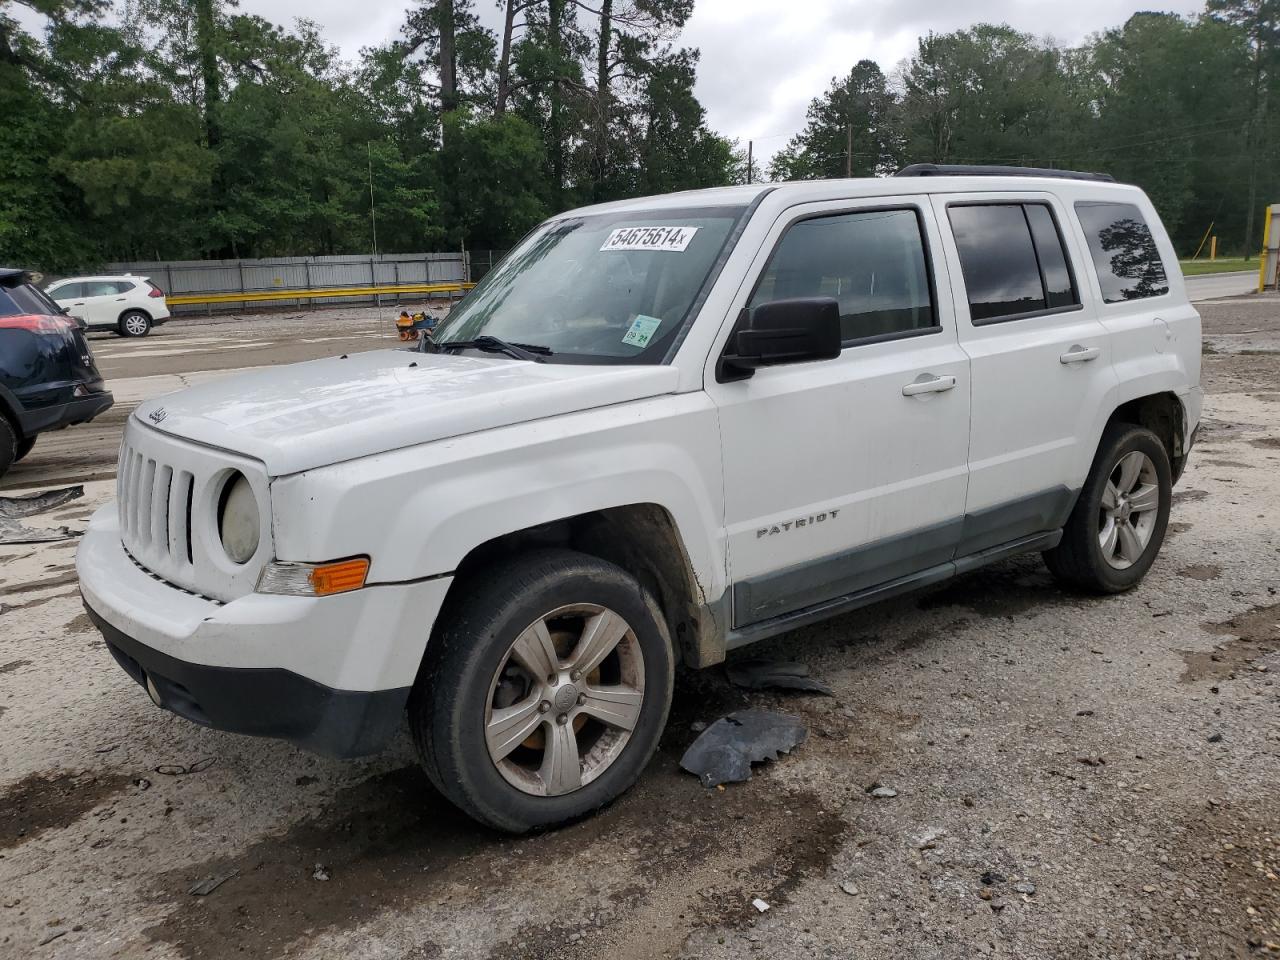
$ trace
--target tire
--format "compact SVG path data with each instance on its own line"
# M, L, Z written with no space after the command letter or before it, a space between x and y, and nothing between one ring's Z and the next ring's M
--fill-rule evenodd
M129 310L121 315L118 322L118 331L122 337L146 337L152 329L152 320L148 314L140 310Z
M1154 562L1166 533L1172 495L1172 475L1166 447L1152 431L1132 424L1115 423L1105 431L1089 475L1065 528L1061 544L1042 555L1054 577L1073 587L1100 594L1112 594L1132 588L1142 580ZM1126 474L1137 469L1132 479Z
M18 441L15 448L14 463L23 460L31 451L36 443L37 435L24 438Z
M453 585L461 600L449 603L431 639L409 702L409 722L422 764L435 786L461 810L487 826L517 834L574 820L612 801L634 783L657 748L673 695L674 657L666 624L656 604L635 578L610 562L567 550L537 550L496 564L471 580ZM492 751L485 729L504 710L510 723ZM592 636L619 637L594 646L580 642L593 629ZM545 664L550 677L534 677L528 662ZM537 641L545 637L554 644L555 666L550 668L549 652ZM581 653L608 648L608 654L594 667L595 656ZM601 711L621 722L614 726L596 718ZM588 676L574 674L575 659ZM554 764L551 757L571 759L568 764ZM522 656L511 656L518 639Z
M4 476L12 465L18 458L17 453L19 442L17 433L4 414L0 414L0 477Z

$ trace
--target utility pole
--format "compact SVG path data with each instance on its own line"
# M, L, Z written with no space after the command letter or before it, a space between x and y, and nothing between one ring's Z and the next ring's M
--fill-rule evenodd
M376 211L374 203L374 189L372 176L371 157L371 142L366 141L367 151L368 176L369 184L372 237L372 250L373 256L377 257L376 220Z
M852 124L847 122L846 127L847 140L846 161L846 178L852 178L852 153L853 135Z
M747 183L750 184L753 182L753 141L748 140L748 144Z

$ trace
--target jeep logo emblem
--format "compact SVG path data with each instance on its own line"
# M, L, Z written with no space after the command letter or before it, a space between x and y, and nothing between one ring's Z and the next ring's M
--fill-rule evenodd
M147 416L152 422L158 424L166 418L167 414L166 410L162 406L150 412Z

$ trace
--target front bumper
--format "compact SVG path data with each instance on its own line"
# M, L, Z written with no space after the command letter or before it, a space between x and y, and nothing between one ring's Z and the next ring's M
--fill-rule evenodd
M96 512L77 552L76 561L84 603L116 660L164 708L200 724L232 732L281 738L322 754L349 758L377 752L397 730L431 630L452 578L445 577L409 584L381 585L324 598L251 594L224 604L188 593L151 576L133 562L121 545L115 503Z

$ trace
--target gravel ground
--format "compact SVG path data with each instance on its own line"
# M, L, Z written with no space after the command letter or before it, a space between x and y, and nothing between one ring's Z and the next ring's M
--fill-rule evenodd
M0 549L0 957L527 958L548 957L1246 958L1280 954L1280 547L1280 300L1252 298L1201 304L1206 321L1206 429L1176 494L1171 534L1147 581L1124 597L1083 598L1058 590L1035 557L1006 562L918 596L899 599L771 641L748 654L804 659L836 696L740 692L717 669L682 675L664 745L636 788L596 818L545 835L515 839L484 832L451 810L417 772L406 736L383 757L352 764L318 759L282 744L207 731L155 709L109 658L78 604L72 542ZM5 483L11 490L87 476L86 497L32 521L77 527L109 496L119 423L129 404L177 379L213 376L212 370L388 345L387 333L357 310L226 324L172 323L146 344L95 343L121 400L115 420L50 439ZM810 739L746 783L708 791L676 766L694 725L747 705L782 710L804 719Z

